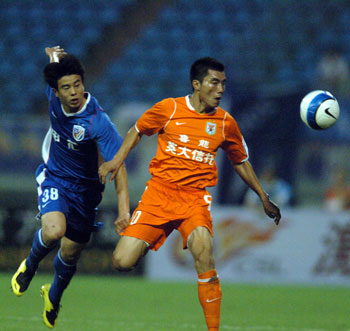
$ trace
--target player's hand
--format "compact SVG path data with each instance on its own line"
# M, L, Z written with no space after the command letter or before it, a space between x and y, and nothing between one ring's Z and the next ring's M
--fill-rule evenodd
M280 221L281 217L280 209L279 208L275 202L273 202L267 195L267 198L262 201L263 203L264 210L267 216L273 219L276 225L278 225Z
M55 46L53 47L49 47L45 48L45 51L48 56L50 59L50 63L55 62L59 62L60 59L68 53L64 52L64 49L59 46Z
M130 219L130 214L128 213L123 213L119 215L118 216L118 217L114 223L115 225L115 229L119 234L128 226Z
M116 176L121 165L122 164L118 164L113 158L111 161L103 163L99 168L98 170L100 182L103 184L107 183L106 182L106 177L107 177L109 173L111 173L110 180L111 183Z

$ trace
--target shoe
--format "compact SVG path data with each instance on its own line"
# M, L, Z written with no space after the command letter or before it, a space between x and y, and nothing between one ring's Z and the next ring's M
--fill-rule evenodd
M51 301L49 297L49 292L51 285L52 284L46 284L41 287L41 296L42 296L44 300L44 304L43 319L45 325L49 328L54 328L56 324L59 310L60 309L60 305L59 305L55 307Z
M29 286L30 283L32 279L35 274L35 271L34 273L30 271L29 270L26 265L26 260L27 259L23 260L18 269L14 275L11 280L11 286L13 293L17 296L22 296Z

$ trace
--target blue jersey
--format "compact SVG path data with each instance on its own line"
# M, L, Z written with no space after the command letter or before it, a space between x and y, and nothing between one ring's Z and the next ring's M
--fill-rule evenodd
M99 152L106 162L111 160L120 148L122 142L122 138L108 116L99 105L97 100L88 93L85 92L86 102L83 108L76 113L66 113L60 101L55 95L52 89L48 87L46 92L49 100L49 111L51 126L45 137L42 148L42 154L47 170L53 175L65 180L77 182L84 184L93 184L99 181L98 172Z

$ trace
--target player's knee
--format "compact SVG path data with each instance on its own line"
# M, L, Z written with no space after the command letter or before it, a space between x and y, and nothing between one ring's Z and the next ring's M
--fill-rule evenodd
M51 245L55 243L61 239L65 234L66 230L66 219L64 214L60 212L51 212L44 214L42 217L42 236L44 241L46 245Z
M192 253L195 263L204 267L205 265L209 267L214 265L215 264L214 260L214 256L212 250L206 246L200 247L197 246L197 249L192 252Z
M120 254L115 252L112 257L112 264L114 269L121 272L126 272L130 271L134 268L135 264L132 260L131 262L130 259Z
M202 272L215 268L215 263L214 259L213 250L212 239L207 229L203 228L198 228L194 230L189 239L188 244L190 250L194 259L196 270Z
M65 262L69 264L76 264L78 261L80 257L80 252L71 251L67 250L63 250L61 247L61 256L64 261Z
M49 245L53 245L52 244L57 242L58 241L64 236L65 232L66 229L61 227L55 226L51 226L53 227L49 227L43 228L43 232L42 235L45 243Z

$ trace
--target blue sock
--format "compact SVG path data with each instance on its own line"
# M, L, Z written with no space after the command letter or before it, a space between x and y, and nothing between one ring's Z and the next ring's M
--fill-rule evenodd
M29 255L26 260L26 267L34 273L37 269L41 260L57 245L48 246L45 244L42 238L42 229L39 229L35 234L32 244L32 247L30 252Z
M55 271L54 280L52 284L49 292L49 296L50 300L54 305L54 306L58 306L64 291L66 289L70 282L77 269L76 264L69 264L63 261L61 254L61 250L59 250L54 260L54 265Z

